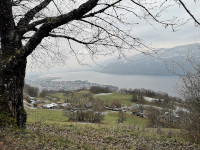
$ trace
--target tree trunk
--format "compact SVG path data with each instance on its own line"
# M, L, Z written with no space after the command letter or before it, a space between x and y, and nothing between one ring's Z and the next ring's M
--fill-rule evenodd
M25 127L26 123L26 113L23 106L23 90L25 73L26 65L26 58L23 59L13 64L9 64L9 60L13 58L17 51L22 47L21 38L22 35L18 34L18 32L16 28L14 18L12 12L12 0L0 0L0 9L1 7L0 16L0 126L4 126L13 125L17 126L21 128Z
M14 68L13 69L9 68L8 70L1 70L0 77L1 84L0 93L0 125L3 126L7 126L12 125L17 126L20 128L25 128L26 124L26 120L27 116L23 105L23 90L25 73L26 65L26 60L24 60Z

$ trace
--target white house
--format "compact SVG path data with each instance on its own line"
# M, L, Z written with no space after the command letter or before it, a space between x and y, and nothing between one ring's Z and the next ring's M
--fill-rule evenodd
M42 106L43 108L52 109L57 108L59 106L55 103L50 103L52 104L46 104Z

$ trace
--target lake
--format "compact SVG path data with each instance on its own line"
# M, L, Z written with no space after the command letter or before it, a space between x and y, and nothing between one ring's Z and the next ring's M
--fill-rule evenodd
M82 80L86 80L90 82L101 84L117 86L120 88L133 88L131 89L139 88L152 89L150 90L165 92L172 96L178 96L177 92L176 91L176 86L178 81L178 77L176 76L157 76L137 75L124 75L108 74L90 71L80 71L78 72L56 73L57 74L46 74L42 77L60 77L60 79L55 80L58 81L67 81Z

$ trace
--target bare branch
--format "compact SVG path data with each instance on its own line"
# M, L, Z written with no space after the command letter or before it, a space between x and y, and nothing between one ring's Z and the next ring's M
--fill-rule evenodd
M83 18L92 17L96 15L97 14L99 14L103 12L116 4L122 1L123 0L119 0L111 4L107 4L107 6L106 7L99 10L86 15L81 18Z
M36 14L43 9L48 5L49 5L49 3L53 0L44 0L44 1L40 3L40 4L36 6L32 9L27 12L24 17L25 18L21 18L20 21L19 20L17 27L18 25L18 28L22 27L27 26L29 22L33 19Z
M32 53L35 48L40 44L43 38L48 36L51 31L56 28L64 24L66 24L70 22L71 21L79 19L84 15L93 9L97 4L98 0L88 0L87 2L82 4L79 8L72 11L66 14L58 16L53 19L48 21L41 26L38 30L22 48L18 50L14 56L10 58L6 64L8 65L4 67L12 66L19 62L20 61L25 58ZM27 19L29 20L30 18L28 17Z
M47 18L49 17L39 20L38 20L34 22L33 22L30 24L24 27L19 29L19 33L22 35L27 32L30 31L36 31L37 30L36 27L37 26L42 24L46 22L52 18Z
M100 40L97 40L85 42L81 40L79 40L75 38L69 36L63 35L54 34L50 33L49 36L51 37L60 38L64 38L70 40L72 40L81 44L87 45L94 44L98 41Z
M199 25L200 25L200 23L189 10L186 6L182 1L183 0L178 0L185 10L191 17L195 22L196 23Z
M132 2L140 7L145 10L148 14L149 15L153 18L151 19L153 19L157 22L165 26L166 27L168 26L172 26L173 29L173 26L177 25L173 23L168 23L161 21L156 18L157 17L153 15L145 6L141 4L136 2L137 1L131 0Z

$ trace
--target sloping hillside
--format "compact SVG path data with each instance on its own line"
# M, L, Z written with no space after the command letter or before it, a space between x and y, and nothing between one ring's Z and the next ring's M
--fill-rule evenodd
M191 55L196 57L200 56L200 45L198 44L193 44L189 45L185 45L167 49L160 49L150 55L138 54L128 58L126 61L122 60L115 61L108 64L99 72L105 73L118 74L127 74L148 75L174 75L174 73L182 74L183 72L182 68L177 65L181 65L184 66L188 68L189 68L189 64L186 60L188 56L192 56Z

